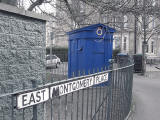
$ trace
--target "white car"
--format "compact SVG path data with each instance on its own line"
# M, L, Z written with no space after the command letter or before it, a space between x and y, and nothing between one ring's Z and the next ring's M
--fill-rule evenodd
M55 55L47 55L46 58L46 68L49 68L56 67L56 69L61 62L60 58Z

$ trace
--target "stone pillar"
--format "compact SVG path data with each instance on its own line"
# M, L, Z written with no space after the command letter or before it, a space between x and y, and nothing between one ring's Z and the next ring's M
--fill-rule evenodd
M36 14L31 12L25 11L9 5L3 4L1 2L0 7L0 95L13 92L18 91L23 89L32 88L31 80L32 81L36 81L38 85L45 83L46 76L45 67L45 53L46 27L46 23L47 17ZM11 119L11 99L7 97L3 97L5 98L0 98L0 118L3 115L7 120ZM20 117L15 120L20 120L22 116L23 115L15 115ZM26 112L26 116L27 114L29 118L33 116L29 116L30 112ZM38 119L39 120L43 119L44 118L40 115ZM21 114L18 112L16 112L16 109L14 110L15 114ZM43 111L43 109L39 109L37 110ZM33 111L31 110L27 109L29 110L27 111ZM41 105L40 108L42 108Z

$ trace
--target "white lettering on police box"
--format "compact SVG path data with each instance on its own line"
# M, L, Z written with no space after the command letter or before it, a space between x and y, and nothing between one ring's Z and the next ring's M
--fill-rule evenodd
M103 73L105 74L102 74L94 76L81 79L76 81L70 82L63 84L55 86L52 86L50 89L50 98L56 97L57 96L61 96L72 92L77 91L81 89L82 89L95 85L97 85L104 82L108 81L108 73Z
M49 100L49 88L46 88L42 89L35 91L30 92L18 95L17 98L17 108L19 109L31 106L37 104L38 104L45 101Z

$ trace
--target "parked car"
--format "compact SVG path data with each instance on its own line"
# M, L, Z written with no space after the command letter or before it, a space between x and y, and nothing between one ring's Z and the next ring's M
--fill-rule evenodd
M47 55L46 58L46 68L51 68L56 67L57 69L58 65L60 65L61 63L61 62L60 58L55 55Z

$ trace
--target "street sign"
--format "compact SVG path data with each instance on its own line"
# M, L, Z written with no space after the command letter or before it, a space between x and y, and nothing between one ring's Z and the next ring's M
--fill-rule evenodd
M56 97L57 96L61 96L72 92L77 91L81 89L82 89L95 85L97 85L104 82L108 81L108 73L103 74L99 75L98 75L85 78L81 79L76 81L70 82L63 84L51 87L50 90L50 98Z
M101 74L100 74L83 78L70 82L64 83L64 84L49 86L45 88L29 92L24 93L17 95L17 108L20 109L35 105L46 101L50 99L55 97L60 96L76 91L89 87L94 86L92 85L97 85L101 83L107 82L108 80L108 73L103 73Z
M17 96L17 108L19 109L27 107L41 103L45 101L49 100L49 88L45 88L43 89L34 91L26 93L21 94Z

